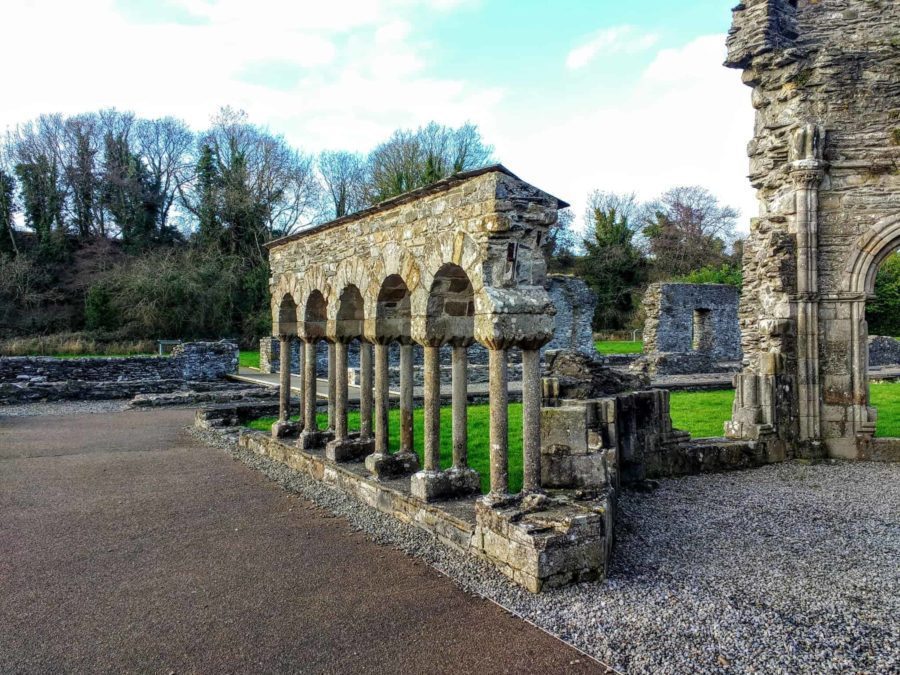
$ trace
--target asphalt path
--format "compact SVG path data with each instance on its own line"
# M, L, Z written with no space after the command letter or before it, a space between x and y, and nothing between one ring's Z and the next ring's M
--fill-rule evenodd
M0 413L0 672L60 672L241 673L254 672L509 673L604 672L600 666L559 641L480 598L468 594L423 563L396 550L369 541L343 521L279 487L222 452L197 443L185 430L194 412L174 410L49 417L3 417Z

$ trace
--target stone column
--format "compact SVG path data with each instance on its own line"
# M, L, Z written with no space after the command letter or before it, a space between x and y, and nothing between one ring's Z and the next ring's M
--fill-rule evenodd
M452 437L453 467L458 469L467 468L467 371L468 363L466 346L454 346L452 353Z
M493 496L502 496L508 494L508 373L506 349L489 349L489 397L490 419L489 431L490 443L490 491Z
M365 464L368 471L380 479L390 479L414 473L420 468L416 453L401 451L391 455L388 448L389 428L388 420L389 410L389 344L375 344L375 436L373 453L366 457Z
M291 376L291 337L284 335L279 337L280 356L279 383L279 421L286 423L290 421Z
M388 443L389 386L388 370L389 344L375 344L375 450L376 454L385 455L389 454Z
M339 442L347 439L348 435L347 415L348 401L348 370L347 365L348 345L342 341L331 345L335 357L333 370L334 374L334 395L329 390L329 400L333 400L334 411L332 417L335 434L335 440ZM330 381L332 371L330 365Z
M424 471L440 471L440 443L440 348L436 346L424 346Z
M372 344L365 342L360 342L360 376L359 380L360 394L360 439L365 441L372 438L373 373L372 366Z
M304 423L305 429L311 432L317 431L318 427L316 418L317 398L316 366L317 362L316 355L316 340L311 340L304 343L304 350L305 354L304 365Z
M336 352L334 342L329 342L327 346L328 352L328 372L327 376L328 384L328 391L327 395L328 405L328 419L327 428L333 431L335 428L335 390L336 382L335 377L336 373L335 368Z
M400 344L400 453L414 453L413 425L413 344Z
M821 390L819 372L819 352L818 333L819 329L818 268L818 189L824 174L822 163L814 159L806 159L792 163L791 174L796 189L797 291L795 306L797 327L798 389L800 440L818 443L822 438L821 420Z
M524 474L523 491L528 493L541 491L541 444L540 439L541 397L541 377L540 350L532 349L524 349L522 355L523 387L522 391L523 411L523 462Z

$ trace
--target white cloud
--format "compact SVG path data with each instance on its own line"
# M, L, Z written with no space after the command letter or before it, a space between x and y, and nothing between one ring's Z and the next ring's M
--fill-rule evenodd
M245 109L253 121L268 125L302 148L315 151L328 146L366 149L399 126L422 124L433 118L452 124L469 119L489 120L501 93L496 88L471 88L463 80L431 77L425 71L424 48L409 19L418 12L447 12L478 0L335 0L315 3L280 0L256 0L251 9L244 0L173 0L170 4L198 20L189 25L162 21L134 23L118 12L115 0L36 0L2 6L3 25L17 26L0 43L0 62L18 65L4 71L4 105L0 107L0 130L48 112L76 113L106 107L130 110L145 116L175 115L202 129L221 104ZM271 65L262 82L248 81L247 75ZM279 87L270 80L281 73L285 80ZM53 45L50 50L35 45Z
M603 29L592 35L586 42L571 50L568 55L566 64L569 69L579 69L588 65L597 57L604 54L632 54L647 50L657 43L659 37L655 34L639 32L634 26L625 25Z
M753 133L753 110L750 103L750 89L741 84L739 73L723 68L725 35L701 36L680 49L662 49L630 90L617 90L597 100L613 100L614 104L582 109L526 131L520 128L513 138L498 130L497 149L504 162L523 177L571 203L580 222L585 206L585 197L594 189L638 193L642 199L652 199L672 186L698 184L708 187L723 201L742 210L739 228L746 231L750 217L756 214L756 202L747 178L746 145Z

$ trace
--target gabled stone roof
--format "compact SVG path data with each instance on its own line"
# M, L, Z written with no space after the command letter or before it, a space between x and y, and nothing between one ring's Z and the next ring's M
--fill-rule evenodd
M266 249L271 249L299 239L313 233L319 232L359 220L433 194L447 190L459 184L488 173L501 173L521 182L528 184L503 165L498 163L472 170L458 173L426 186L409 191L381 202L365 209L343 217L309 227L290 235L276 239L264 245ZM568 208L570 204L552 195L546 194L557 202L557 209Z

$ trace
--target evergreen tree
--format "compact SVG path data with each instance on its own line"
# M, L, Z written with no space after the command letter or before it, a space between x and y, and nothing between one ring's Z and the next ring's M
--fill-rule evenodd
M42 153L30 162L17 164L15 170L21 186L22 202L26 224L35 231L38 243L38 252L41 257L50 258L60 257L65 248L65 230L62 214L64 196L59 186L59 172L56 162Z
M15 254L17 250L14 229L14 218L16 210L15 197L15 182L12 176L0 170L0 253Z
M103 204L112 217L113 221L119 228L123 243L127 250L134 251L144 250L154 243L158 204L152 192L146 170L139 156L132 152L126 136L122 134L107 134L104 141L104 181L102 193Z
M878 271L875 283L875 298L867 303L866 315L870 335L884 335L896 337L900 337L900 251L888 257Z
M218 246L222 244L222 226L218 215L219 209L218 205L219 179L215 160L212 148L208 143L202 143L200 150L200 155L197 163L196 170L199 197L197 210L198 228L198 235L201 242Z
M619 213L616 207L603 208L595 206L590 218L593 225L592 235L584 240L585 255L577 262L580 274L596 293L598 300L594 323L596 329L619 329L625 327L635 310L634 295L646 280L647 267L645 258L634 244L635 233L629 222L628 217Z

